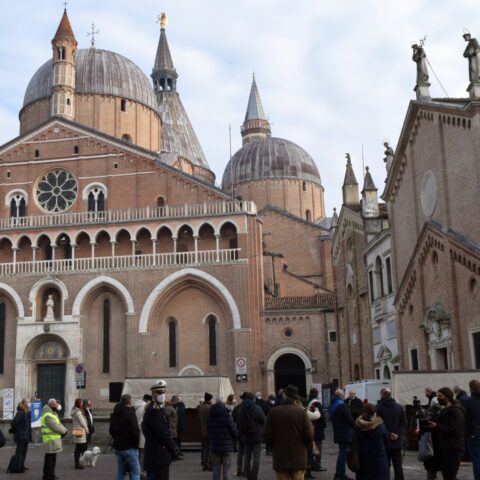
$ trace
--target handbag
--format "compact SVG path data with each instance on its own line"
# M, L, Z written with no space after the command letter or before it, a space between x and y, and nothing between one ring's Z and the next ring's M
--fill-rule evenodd
M360 461L358 452L356 439L354 435L352 443L348 452L347 453L347 463L348 467L351 471L355 473L359 471L360 469Z
M432 441L431 434L430 432L423 432L420 438L417 459L422 462L428 461L430 459L434 457Z
M85 431L83 429L75 428L72 431L72 435L75 437L81 437L85 435Z

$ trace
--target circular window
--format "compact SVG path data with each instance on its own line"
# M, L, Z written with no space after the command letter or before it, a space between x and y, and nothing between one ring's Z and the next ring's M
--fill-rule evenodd
M36 198L39 205L42 209L51 213L61 212L70 208L76 199L78 190L77 182L74 176L69 172L61 169L57 169L49 172L42 177L39 181L36 188Z
M291 337L293 334L293 330L290 328L286 328L284 331L284 335L287 337Z

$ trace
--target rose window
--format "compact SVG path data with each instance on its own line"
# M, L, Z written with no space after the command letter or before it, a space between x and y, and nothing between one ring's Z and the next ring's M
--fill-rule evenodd
M51 171L44 175L38 183L36 190L36 197L40 207L49 212L53 213L65 211L70 208L76 199L78 188L76 179L70 172L58 169Z

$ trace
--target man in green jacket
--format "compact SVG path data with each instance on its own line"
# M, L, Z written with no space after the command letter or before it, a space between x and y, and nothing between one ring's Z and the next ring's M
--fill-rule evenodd
M43 480L55 480L56 476L55 477L56 454L62 451L62 437L67 433L67 429L62 425L56 412L58 405L56 399L50 399L47 405L44 406L42 410L41 422L42 430L42 441L45 445L46 449L44 460L43 475Z

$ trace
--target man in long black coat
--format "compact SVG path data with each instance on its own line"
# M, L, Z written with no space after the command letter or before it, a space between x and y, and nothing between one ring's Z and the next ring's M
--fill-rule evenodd
M168 419L162 406L165 401L165 394L167 385L164 380L158 380L151 386L152 396L152 401L146 408L142 424L142 430L145 437L145 452L144 464L148 480L169 480L169 467L173 458L177 457L176 447L171 437Z
M390 443L387 452L390 461L393 465L395 476L395 480L404 480L401 451L402 445L402 439L407 430L407 425L406 416L403 407L394 400L389 389L384 389L380 400L377 405L377 415L382 419L389 434Z

